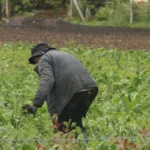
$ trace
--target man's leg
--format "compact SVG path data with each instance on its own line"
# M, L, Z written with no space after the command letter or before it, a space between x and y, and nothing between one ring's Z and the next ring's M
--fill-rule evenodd
M94 89L88 90L87 91L83 91L76 93L73 97L69 102L62 112L58 118L58 122L68 122L71 118L71 122L75 122L81 129L82 130L86 129L83 126L82 122L82 118L85 117L88 110L92 102L96 96L97 94L97 88ZM71 130L71 126L70 125L69 130Z
M85 127L83 126L82 119L84 117L86 117L86 114L92 102L95 98L98 92L98 88L94 88L96 89L87 90L87 91L80 92L76 95L79 95L73 99L77 100L79 102L77 107L76 110L75 109L72 119L73 117L73 121L77 123L77 127L78 125L81 129L82 133L83 134L85 143L88 143L88 138Z

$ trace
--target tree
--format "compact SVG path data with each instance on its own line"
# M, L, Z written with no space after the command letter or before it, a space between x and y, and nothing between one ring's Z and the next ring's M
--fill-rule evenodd
M10 4L10 0L6 0L6 17L9 18L10 16L10 11L11 13L10 7L11 9Z
M4 0L0 0L0 21L2 21L2 12Z
M133 22L133 0L130 0L130 24L134 23Z
M0 1L0 21L2 21L2 3Z

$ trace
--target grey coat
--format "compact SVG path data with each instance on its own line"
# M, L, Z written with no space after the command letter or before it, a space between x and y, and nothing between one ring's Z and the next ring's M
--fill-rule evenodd
M59 115L67 104L70 101L74 94L84 89L88 89L90 88L97 87L96 83L94 81L89 74L82 65L79 60L78 60L73 56L67 53L58 51L56 50L51 50L42 56L38 65L38 68L40 76L40 83L39 88L33 101L33 104L37 105L41 107L46 99L46 101L50 115L54 115L55 114Z

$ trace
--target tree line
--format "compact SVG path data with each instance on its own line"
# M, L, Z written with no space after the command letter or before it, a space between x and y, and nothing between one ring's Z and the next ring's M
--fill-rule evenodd
M29 12L36 9L58 9L56 10L60 9L65 11L70 5L70 0L0 0L0 19L2 19L2 16L8 17L12 16L16 14L20 14L25 12ZM96 7L97 9L101 6L104 5L105 2L109 0L98 0L100 1L94 0L82 0L82 3L80 0L80 4L81 3L85 6L91 7L91 8L93 11Z

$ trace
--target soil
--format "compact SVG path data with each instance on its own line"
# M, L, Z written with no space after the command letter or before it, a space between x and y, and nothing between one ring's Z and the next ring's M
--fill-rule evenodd
M6 42L11 42L16 43L21 42L31 44L36 44L40 42L46 42L57 47L67 47L72 44L73 46L83 45L90 48L98 48L103 47L107 49L113 48L111 49L118 48L124 50L131 50L129 49L138 50L150 50L150 29L130 28L103 27L91 27L83 25L76 25L65 22L54 17L41 18L31 17L16 17L8 20L0 24L0 44L2 44Z

